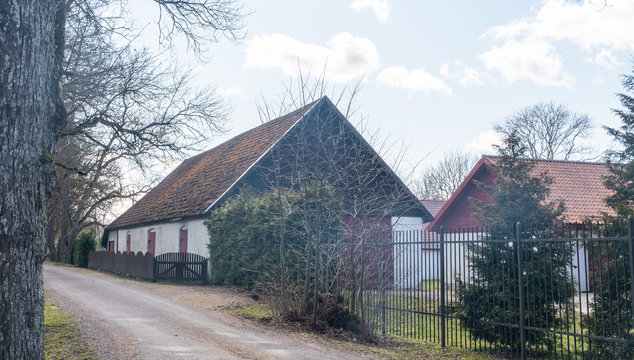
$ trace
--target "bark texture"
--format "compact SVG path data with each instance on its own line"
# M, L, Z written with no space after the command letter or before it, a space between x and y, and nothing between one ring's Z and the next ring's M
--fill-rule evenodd
M42 263L45 251L44 234L46 226L46 199L52 176L52 164L50 160L54 145L55 131L63 121L59 83L59 54L56 50L58 44L63 42L63 29L55 28L64 15L64 8L58 8L58 0L1 0L0 5L0 260L0 359L43 359L43 308Z

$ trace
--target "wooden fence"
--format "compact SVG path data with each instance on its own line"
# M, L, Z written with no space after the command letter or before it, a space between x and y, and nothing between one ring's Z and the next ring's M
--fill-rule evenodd
M92 269L110 272L121 275L149 280L154 280L154 257L148 251L145 255L141 252L135 253L127 253L103 251L93 252L89 253L88 267Z
M192 253L174 253L166 253L156 256L155 261L155 280L188 281L199 281L204 284L208 284L208 259L200 255Z

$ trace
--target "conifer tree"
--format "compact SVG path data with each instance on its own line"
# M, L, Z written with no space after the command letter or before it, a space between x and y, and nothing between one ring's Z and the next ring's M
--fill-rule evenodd
M624 242L608 242L602 245L596 243L590 250L593 258L598 260L591 266L594 282L594 301L591 305L592 312L589 319L590 335L632 340L634 336L631 308L631 278L634 274L630 274L628 245ZM628 236L626 226L620 226L627 216L634 215L634 70L631 75L623 75L622 84L626 92L617 95L622 105L621 109L612 110L621 119L622 125L618 128L605 127L606 131L623 147L619 150L608 151L607 156L610 173L604 180L604 185L614 193L605 199L607 205L616 211L617 217L606 217L609 221L604 230L607 234ZM631 358L634 351L634 347L621 343L613 343L594 339L589 346L589 355L598 358Z
M550 329L560 329L566 327L565 320L557 316L559 306L570 306L575 287L566 270L571 254L561 243L532 241L527 239L548 237L556 221L564 212L564 204L560 201L548 201L549 189L552 179L546 174L533 175L534 162L524 158L525 149L516 134L510 134L498 148L499 156L490 171L498 175L496 184L490 185L477 183L491 198L494 202L473 201L479 211L477 216L483 223L488 225L486 239L482 242L477 241L468 246L468 260L470 275L457 280L457 316L474 337L501 345L512 351L519 351L521 345L519 329L500 324L506 323L518 324L522 322L528 326ZM517 234L515 226L519 221L522 225L520 245L523 268L523 288L525 308L524 318L520 320L519 297ZM545 332L530 331L525 334L527 346L551 349L555 344L553 335Z
M634 69L631 74L623 76L622 85L626 92L617 94L622 106L622 109L613 109L613 112L621 119L622 123L621 128L615 128L605 127L606 131L622 146L622 150L617 150L609 151L607 155L609 160L608 164L611 174L605 178L605 185L608 189L613 190L613 194L606 199L607 205L613 208L619 216L625 217L629 215L634 215L634 96Z

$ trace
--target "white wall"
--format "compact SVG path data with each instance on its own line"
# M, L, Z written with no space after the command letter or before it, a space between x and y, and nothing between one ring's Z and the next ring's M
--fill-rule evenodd
M420 236L423 222L421 217L392 217L391 222L393 233L393 240L395 244L393 249L394 253L394 286L398 289L415 289L419 287L423 279L427 278L427 274L420 269L428 267L423 265L430 261L430 251L423 251L420 241Z
M208 257L209 253L207 247L209 240L207 229L204 225L204 219L194 219L196 220L174 221L140 227L120 229L109 234L109 240L116 239L118 234L118 241L116 245L117 251L126 252L126 237L128 233L131 235L131 251L136 252L142 251L144 254L147 250L147 236L149 230L153 229L156 233L155 255L171 252L179 252L179 245L180 229L185 225L188 231L188 247L186 251Z

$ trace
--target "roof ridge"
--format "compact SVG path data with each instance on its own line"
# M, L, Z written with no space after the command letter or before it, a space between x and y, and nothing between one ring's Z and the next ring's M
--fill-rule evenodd
M246 142L255 141L263 145L258 150L252 149L241 166L247 168L234 171L230 170L234 174L222 173L218 181L231 181L226 183L227 188L218 188L217 198L211 197L207 200L200 196L200 201L195 204L191 204L189 211L197 207L204 211L208 205L207 201L214 202L225 194L227 189L232 187L236 179L240 179L253 164L258 162L262 155L268 152L271 147L298 122L318 103L324 98L320 98L289 113L278 117L228 139L210 149L185 159L146 194L110 223L107 228L117 228L128 225L183 217L183 209L174 205L175 201L170 194L182 187L182 181L192 181L191 174L200 173L200 166L208 166L209 157L223 157L227 151L235 152L234 146L246 146ZM153 203L158 203L176 215L163 218L148 215L151 211L145 208ZM195 180L194 186L206 186L199 184L205 180ZM266 139L260 137L264 134L268 134Z
M274 122L281 122L287 118L292 117L304 111L306 112L313 106L323 98L323 97L299 108L287 114L282 115L274 119L264 122L257 126L244 131L222 142L211 148L200 153L183 160L184 161L198 157L203 156L215 150L219 147L230 141L237 139L241 137L260 130L264 127L275 126ZM300 117L296 122L302 118Z
M569 164L579 164L600 165L605 165L608 163L604 162L591 161L573 160L550 159L533 158L523 157L519 160L528 160L538 162L564 163ZM486 155L486 154L482 156L491 159L495 159L502 157L498 155Z

